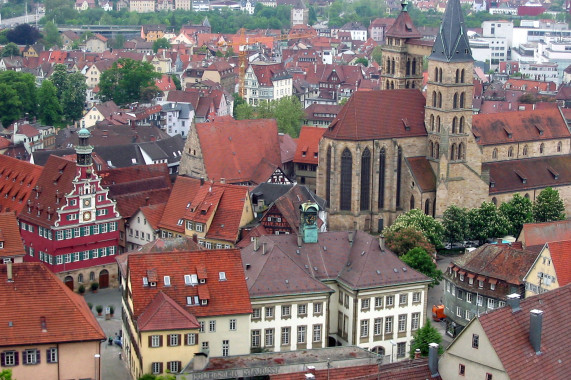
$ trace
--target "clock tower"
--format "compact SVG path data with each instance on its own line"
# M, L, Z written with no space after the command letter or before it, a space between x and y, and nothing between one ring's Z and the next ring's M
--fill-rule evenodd
M306 202L300 205L300 215L301 219L300 224L300 233L302 236L304 243L318 243L318 231L317 220L318 212L319 208L317 204L312 202Z

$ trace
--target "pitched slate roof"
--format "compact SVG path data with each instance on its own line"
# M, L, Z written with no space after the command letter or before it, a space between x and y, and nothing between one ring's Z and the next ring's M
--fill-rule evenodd
M524 224L517 241L521 241L526 246L534 246L539 245L543 246L547 242L571 240L571 220L565 220L561 221L556 221L540 223L530 223Z
M478 318L494 350L498 356L510 379L529 379L533 378L550 379L563 379L568 378L571 358L568 353L571 342L571 335L566 333L571 325L571 284L551 291L524 299L520 303L521 311L513 312L511 307L504 307L490 312ZM530 310L543 310L541 338L541 354L536 354L530 342Z
M453 260L453 264L466 271L488 277L505 281L511 284L519 285L523 284L523 279L533 264L538 254L537 252L524 249L514 243L514 245L504 244L486 244L473 251Z
M294 158L294 162L299 163L316 164L317 166L318 162L319 142L326 131L325 128L302 126L297 142L297 147Z
M489 145L554 139L561 138L570 138L571 134L567 126L565 119L557 108L547 108L547 109L524 111L474 115L472 120L473 124L472 129L480 145Z
M548 242L547 244L556 273L558 283L560 287L571 283L571 240L565 240L567 241Z
M431 281L426 276L410 268L389 250L381 251L377 238L358 230L354 235L352 245L349 241L349 234L354 232L331 232L319 233L317 244L303 244L299 249L296 235L265 235L258 238L260 248L254 252L254 242L242 249L243 264L249 264L258 271L264 271L263 277L270 281L271 277L276 276L284 281L273 281L270 287L261 282L255 287L263 295L290 293L302 289L308 281L336 280L353 289L361 289L371 287ZM250 276L247 268L245 270L248 285L251 292L260 273L254 272L255 278ZM266 265L266 256L271 257L276 250L276 262L282 266Z
M3 243L2 247L0 247L0 258L4 257L23 256L26 254L20 234L18 221L15 214L12 212L6 212L4 213L0 213L0 239Z
M386 37L405 38L421 38L422 36L415 27L413 22L407 10L407 4L402 4L402 10L392 24L385 34Z
M41 263L17 263L12 265L13 271L13 282L7 282L7 265L0 266L0 289L3 305L10 308L10 312L0 313L0 325L3 326L0 338L0 346L51 344L70 342L98 341L105 339L105 335L82 296L73 293L67 286ZM45 318L45 331L42 331L42 318Z
M411 157L405 158L410 168L414 178L417 184L420 188L422 192L430 192L436 190L436 177L433 171L431 166L426 157L422 156L423 157Z
M161 290L151 302L141 315L137 321L138 331L152 331L171 330L196 329L200 327L196 317L176 303L175 301L163 292Z
M196 129L199 139L207 175L209 180L218 181L224 177L228 183L235 183L251 181L255 183L265 182L276 167L281 167L281 154L279 145L277 124L274 119L260 119L256 120L227 120L196 124ZM262 165L269 168L263 173L259 172Z
M249 314L252 310L244 276L239 250L235 249L198 251L190 252L136 253L128 255L128 275L130 279L134 318L138 319L159 292L163 292L171 298L186 311L198 317L243 314ZM184 275L198 274L198 268L204 268L208 274L208 278L205 284L199 284L195 286L185 285ZM210 297L207 305L187 306L187 298L199 295L199 288L207 288ZM151 268L155 272L159 280L156 287L144 286L143 279ZM163 276L170 276L170 286L164 286ZM219 272L225 272L226 280L219 280Z
M355 92L328 128L323 137L339 140L359 140L386 139L404 137L426 136L427 134L424 124L424 114L425 98L419 90L413 89L400 89L398 90L370 91L359 91Z
M0 155L0 211L13 211L17 213L21 212L25 205L42 172L43 167L3 155Z
M462 10L459 0L448 0L444 16L435 42L433 46L432 52L428 59L436 61L447 62L471 62L473 59L467 35L467 29L464 22Z
M483 170L489 170L490 178L490 184L489 193L494 194L507 192L522 191L534 189L542 189L549 186L556 187L571 184L571 155L563 155L561 156L555 156L534 158L486 163L482 164Z

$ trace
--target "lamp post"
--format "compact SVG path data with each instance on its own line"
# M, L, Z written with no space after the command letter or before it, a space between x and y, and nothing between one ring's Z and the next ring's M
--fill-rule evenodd
M391 363L394 362L394 348L397 344L394 340L390 340L391 345L392 345L391 362Z
M101 356L100 354L96 354L94 355L95 373L95 380L100 380L99 375L99 360Z

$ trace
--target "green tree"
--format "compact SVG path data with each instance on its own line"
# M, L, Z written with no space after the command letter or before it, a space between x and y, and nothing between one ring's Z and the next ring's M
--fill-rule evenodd
M20 52L19 48L15 43L11 42L10 41L1 51L0 56L5 57L19 56Z
M7 37L10 42L13 42L19 45L32 45L41 38L41 34L38 29L28 24L20 24L11 30L7 33Z
M444 229L444 237L446 242L455 242L464 241L468 237L470 230L468 215L468 211L464 208L460 208L454 205L448 207L443 214L443 218L442 222Z
M533 208L533 217L536 222L544 222L561 220L565 219L565 207L563 202L561 199L558 191L549 187L541 191L534 203Z
M410 357L414 359L414 354L416 349L420 349L421 355L424 356L428 356L429 352L429 343L435 343L439 344L439 350L439 354L443 354L444 350L440 344L442 341L442 337L438 330L432 326L430 320L427 319L425 325L421 328L415 332L410 348Z
M371 58L379 65L382 65L382 48L379 46L375 46L371 54Z
M483 202L480 208L470 210L468 213L468 217L470 226L470 233L471 237L482 242L489 238L494 238L503 236L507 234L510 227L510 222L496 207L492 202Z
M387 248L399 256L401 256L413 249L419 247L423 249L427 252L434 252L434 246L430 244L430 243L422 232L412 227L408 227L397 230L391 230L383 231Z
M56 88L56 92L58 97L61 103L63 93L66 88L66 83L68 76L67 67L62 64L56 64L52 73L50 80Z
M533 209L531 201L527 198L523 197L516 193L510 201L502 203L499 208L500 213L503 214L510 223L510 227L507 234L517 237L523 226L523 224L533 222Z
M113 39L112 46L115 49L121 49L124 47L125 41L125 37L121 34L119 34Z
M279 132L288 134L292 137L298 137L301 127L303 118L305 117L305 113L300 101L296 96L287 96L289 97L284 97L273 103L273 115L277 122Z
M146 374L142 376L137 380L176 380L176 376L167 374L168 375L160 375L150 374Z
M55 125L61 123L62 113L62 108L57 97L57 90L53 83L48 80L44 80L38 92L39 103L38 112L41 122L45 125Z
M53 22L49 21L44 25L44 36L43 41L45 45L48 49L54 46L62 46L62 41L57 26Z
M357 64L361 63L364 67L368 67L369 62L366 58L362 57L359 58L355 60L355 64Z
M398 216L394 223L390 226L385 228L384 231L397 231L404 228L411 227L422 232L430 243L437 248L442 246L442 240L444 233L444 229L441 223L433 218L432 216L424 214L420 209L413 209Z
M0 372L0 380L12 380L12 370L10 369L5 369Z
M439 284L443 277L442 273L437 267L432 258L425 249L418 247L410 250L405 254L400 257L402 261L412 268L420 272L433 279L432 283L428 286L432 287Z
M255 117L255 112L254 108L250 105L244 102L241 102L243 103L234 106L234 116L237 120L241 120L254 119Z
M126 58L123 58L113 63L112 67L102 73L100 80L100 91L99 95L102 101L113 100L118 106L140 101L152 94L156 94L158 90L155 84L155 80L160 78L162 75L154 71L154 67L149 63Z
M14 90L15 90L20 106L18 109L18 115L16 118L24 116L25 112L32 116L37 115L37 90L35 81L35 77L31 74L8 70L6 71L0 72L0 83L5 84Z
M8 127L12 123L19 118L22 112L22 103L15 89L4 83L0 83L0 121L4 127Z
M176 90L182 90L182 87L180 79L178 76L179 75L172 74L174 75L171 75L172 80L175 85Z
M154 41L152 46L154 53L157 53L159 49L168 49L170 48L170 44L168 40L165 38L160 38L155 41Z
M62 99L61 103L63 108L65 119L72 123L78 120L82 117L85 106L87 91L87 85L85 81L85 77L81 73L77 72L68 75L66 79L65 89L62 95Z

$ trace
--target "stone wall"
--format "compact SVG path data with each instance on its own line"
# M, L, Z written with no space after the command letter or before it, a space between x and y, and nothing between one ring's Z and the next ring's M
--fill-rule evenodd
M179 174L197 178L204 178L206 181L208 178L204 164L204 160L198 135L194 121L191 125L185 144L183 154L180 161Z

